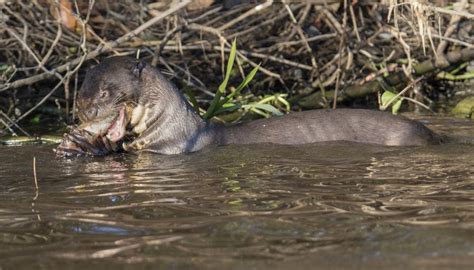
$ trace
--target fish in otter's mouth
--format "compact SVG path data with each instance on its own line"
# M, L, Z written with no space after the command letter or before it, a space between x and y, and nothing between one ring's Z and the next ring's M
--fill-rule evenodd
M79 128L96 135L100 136L104 136L112 142L117 142L125 136L126 132L127 125L129 121L128 113L129 107L124 104L118 110L101 119L95 119L89 122L82 123Z
M68 133L64 135L62 140L58 147L55 150L57 156L67 157L85 155L104 155L108 153L118 151L121 147L121 142L127 134L127 127L130 121L130 118L132 107L126 104L122 104L120 107L101 119L94 119L90 121L81 123L78 127L74 128Z

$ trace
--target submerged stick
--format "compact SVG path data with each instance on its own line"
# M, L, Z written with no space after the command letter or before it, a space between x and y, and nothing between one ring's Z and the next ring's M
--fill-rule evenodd
M35 197L33 199L34 202L38 197L39 195L39 189L37 176L36 167L36 157L33 157L33 173L35 186L36 192Z
M36 168L36 159L37 158L33 157L33 170L35 185L37 191L39 189L37 177Z

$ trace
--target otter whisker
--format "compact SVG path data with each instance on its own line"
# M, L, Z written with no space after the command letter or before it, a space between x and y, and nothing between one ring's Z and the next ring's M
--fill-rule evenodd
M126 98L126 94L124 93L120 93L112 100L112 104L114 104L114 105L119 103Z
M128 102L133 104L136 105L137 105L137 102L131 98L131 95L127 95L126 93L121 93L121 94L114 98L114 101L113 99L112 104L120 105L120 104Z

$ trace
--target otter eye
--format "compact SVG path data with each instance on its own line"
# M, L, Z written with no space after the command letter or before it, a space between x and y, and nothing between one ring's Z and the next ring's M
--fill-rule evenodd
M100 90L99 95L100 98L103 99L107 97L108 97L109 93L108 91L104 90Z

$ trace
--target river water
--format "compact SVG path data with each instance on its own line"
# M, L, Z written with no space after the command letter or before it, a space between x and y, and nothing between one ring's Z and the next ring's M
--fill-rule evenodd
M457 144L422 147L390 147L345 143L330 143L298 146L263 145L211 147L194 154L173 156L121 154L94 158L56 159L52 150L55 145L0 147L0 269L129 269L289 269L474 269L474 146ZM474 136L473 122L445 118L425 119L436 130L447 133ZM35 187L32 161L36 157L38 191Z

